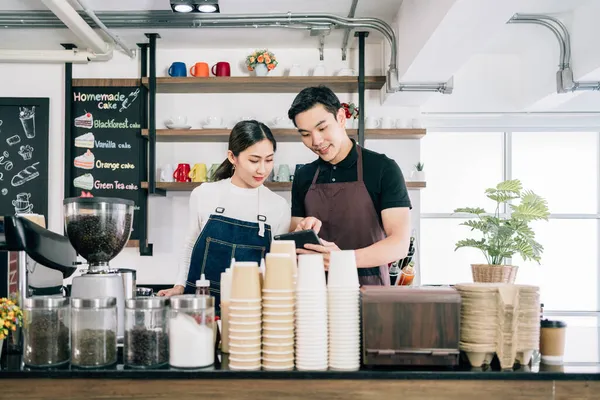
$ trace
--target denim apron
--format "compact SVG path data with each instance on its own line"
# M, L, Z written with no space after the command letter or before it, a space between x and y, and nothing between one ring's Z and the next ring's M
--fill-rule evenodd
M261 261L269 251L272 236L271 229L266 217L261 211L260 191L263 190L261 186L258 190L258 199L257 222L242 221L224 216L225 208L217 207L206 223L194 246L191 257L189 270L184 294L193 294L196 290L196 280L200 279L200 274L205 274L205 278L210 281L210 294L215 297L215 311L220 314L220 281L221 275L230 265L232 259L243 262L256 262L260 265Z

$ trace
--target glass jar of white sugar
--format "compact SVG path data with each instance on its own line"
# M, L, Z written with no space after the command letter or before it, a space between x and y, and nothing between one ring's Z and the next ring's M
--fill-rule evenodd
M171 308L169 318L169 363L172 367L181 368L200 368L214 365L215 345L213 333L214 317L214 297L205 295L179 295L170 298Z

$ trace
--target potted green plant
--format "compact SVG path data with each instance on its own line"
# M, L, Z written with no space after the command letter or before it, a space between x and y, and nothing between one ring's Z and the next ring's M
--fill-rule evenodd
M425 178L424 163L422 162L418 162L418 163L414 165L414 169L411 174L411 180L424 182L426 180Z
M484 192L488 198L496 202L496 208L494 214L487 214L483 208L458 208L453 212L474 215L478 218L469 220L460 224L471 228L471 231L480 231L482 235L481 239L464 239L457 242L455 250L465 247L478 248L484 255L488 264L472 264L472 274L475 282L504 282L513 283L519 267L511 265L506 265L506 259L511 257L515 254L519 254L524 261L531 260L540 263L543 246L535 240L535 234L529 225L532 221L548 219L549 212L546 200L529 190L523 190L521 182L517 180L508 180L498 184L495 188L489 188ZM506 205L511 211L509 218L501 217L501 205ZM513 204L515 200L520 200L520 204Z

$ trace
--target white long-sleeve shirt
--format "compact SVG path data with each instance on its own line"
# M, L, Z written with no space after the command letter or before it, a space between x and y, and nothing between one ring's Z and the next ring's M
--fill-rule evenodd
M179 269L176 284L185 286L187 279L192 251L199 235L207 222L210 215L215 213L217 206L225 209L223 216L250 222L257 222L258 208L258 188L252 189L241 188L232 184L230 178L216 182L203 184L194 189L191 194L189 203L190 223L183 250L180 258ZM272 235L288 233L291 220L291 209L286 200L263 185L260 189L261 213L267 217L266 224L270 225Z

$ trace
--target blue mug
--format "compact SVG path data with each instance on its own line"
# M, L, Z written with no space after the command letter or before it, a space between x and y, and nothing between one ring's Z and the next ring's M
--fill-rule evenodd
M187 68L184 62L173 62L171 66L170 66L168 70L168 74L172 77L186 77L187 75Z

